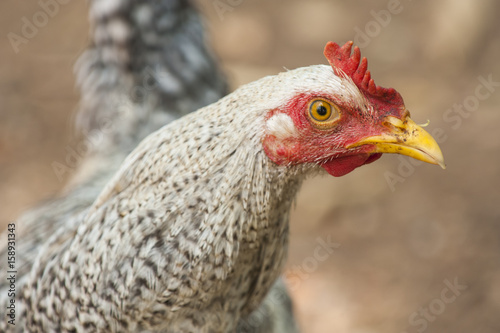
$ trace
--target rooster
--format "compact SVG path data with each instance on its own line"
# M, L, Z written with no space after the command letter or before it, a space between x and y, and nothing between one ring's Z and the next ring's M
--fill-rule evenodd
M291 70L250 83L218 101L169 124L147 137L133 150L90 208L76 217L74 232L54 235L38 256L20 300L27 309L25 326L27 331L89 331L234 332L240 320L250 315L261 303L281 272L287 253L290 208L303 180L308 176L326 173L336 177L345 175L360 166L374 162L384 153L398 153L444 167L443 156L435 140L412 120L397 90L378 87L371 78L365 58L361 59L360 50L349 42L342 47L331 42L326 45L324 53L330 65L318 65Z

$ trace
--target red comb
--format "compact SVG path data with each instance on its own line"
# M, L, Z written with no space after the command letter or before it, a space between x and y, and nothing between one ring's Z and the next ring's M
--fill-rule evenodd
M364 56L361 60L361 55L359 47L355 46L351 56L351 50L354 42L350 41L341 46L333 42L328 42L325 47L324 54L328 60L334 71L337 76L346 76L351 78L356 85L368 99L379 106L383 105L392 109L395 106L404 108L404 103L400 94L394 88L384 88L376 85L370 73L367 69L367 60Z

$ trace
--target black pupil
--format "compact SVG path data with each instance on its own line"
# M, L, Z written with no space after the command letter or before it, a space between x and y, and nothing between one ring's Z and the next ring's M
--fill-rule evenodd
M319 116L323 116L327 115L328 110L327 109L325 106L321 105L317 107L316 111Z

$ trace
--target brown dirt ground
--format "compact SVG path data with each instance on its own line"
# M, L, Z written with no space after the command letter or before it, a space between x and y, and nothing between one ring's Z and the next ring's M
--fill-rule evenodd
M390 332L460 332L491 333L500 332L500 179L499 165L500 86L481 88L480 77L500 82L500 24L497 18L500 6L495 0L463 1L400 0L399 13L378 17L385 22L377 23L376 16L397 0L358 1L248 1L210 0L203 3L212 42L234 86L289 68L325 62L321 51L328 40L343 42L356 38L370 62L370 68L379 85L397 87L415 119L420 124L430 120L429 130L436 132L447 163L446 171L430 165L413 165L408 158L390 156L341 178L310 179L301 191L293 214L290 256L287 272L299 322L304 332L346 332L367 333ZM88 42L87 8L83 1L73 1L61 6L57 14L15 54L6 37L9 32L20 33L23 16L30 18L42 9L37 3L6 0L0 4L0 32L5 36L0 43L0 224L2 228L27 208L54 193L64 185L55 176L50 163L64 159L71 136L71 118L78 99L71 67ZM320 239L341 245L327 256L318 250ZM233 6L220 17L214 7L219 1ZM368 29L369 39L357 39L359 29ZM448 283L466 286L464 290L449 290ZM449 109L466 104L462 115ZM479 92L481 99L474 97Z

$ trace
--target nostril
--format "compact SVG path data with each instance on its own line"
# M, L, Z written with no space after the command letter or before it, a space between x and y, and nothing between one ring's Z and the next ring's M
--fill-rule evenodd
M383 123L384 126L389 128L391 131L396 132L404 132L406 127L406 124L402 120L395 117L389 116L390 117L386 117L385 121Z

